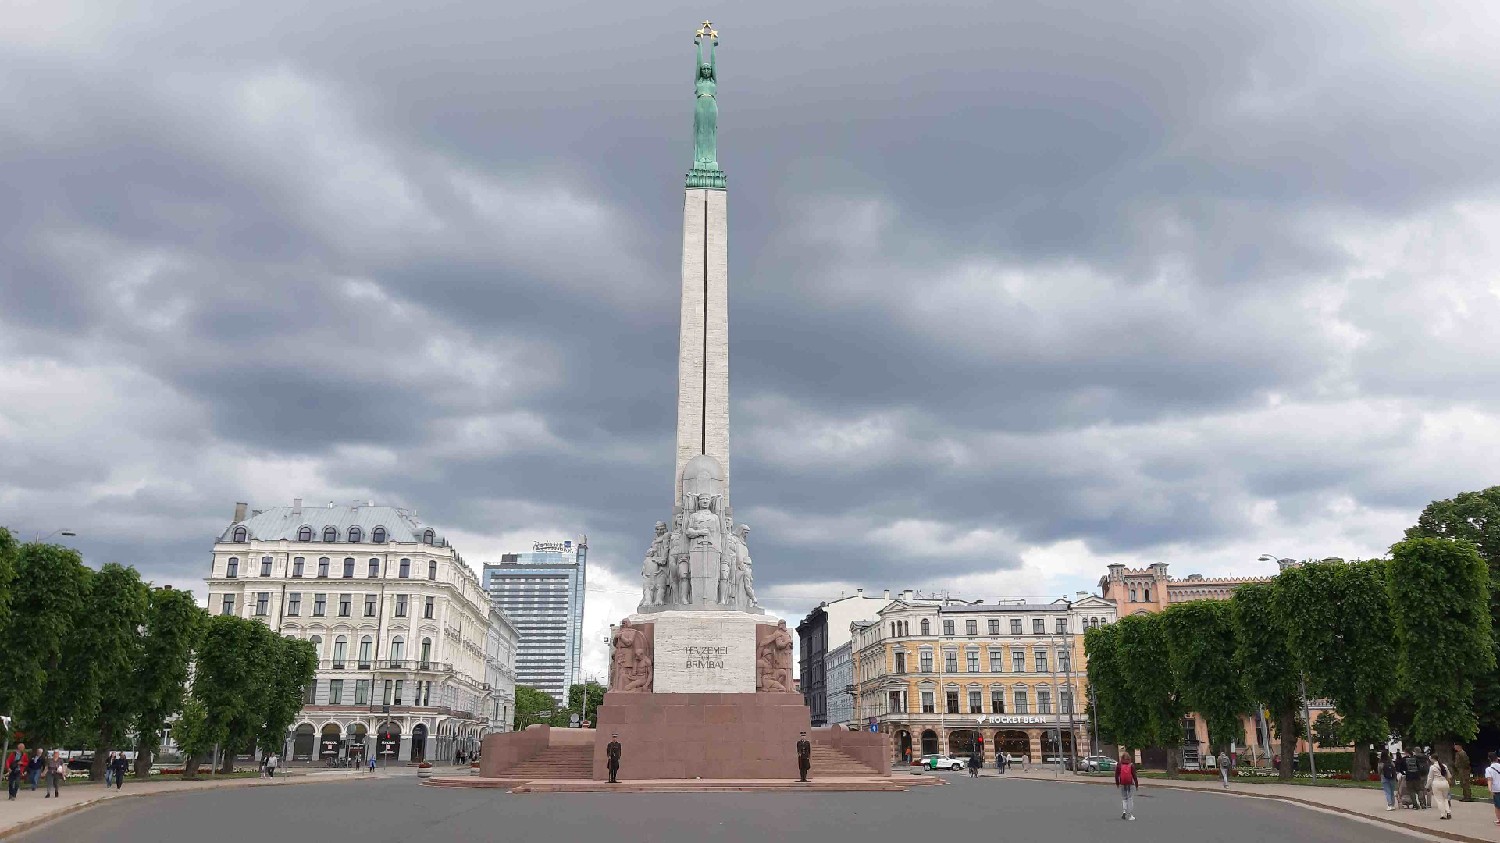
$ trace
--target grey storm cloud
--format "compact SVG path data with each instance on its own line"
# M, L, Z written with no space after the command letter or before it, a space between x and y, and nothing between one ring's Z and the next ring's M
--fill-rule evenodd
M778 609L800 613L821 588L999 582L1035 590L1086 587L1108 558L1189 560L1210 571L1243 570L1265 546L1327 556L1379 553L1428 499L1492 484L1484 458L1500 445L1496 280L1500 114L1495 20L1460 2L1381 11L1362 4L1235 3L755 4L741 8L609 5L272 3L47 4L10 12L0 53L0 520L28 534L71 526L90 561L130 561L160 580L191 585L235 502L370 498L402 505L492 551L486 537L588 532L595 563L628 587L654 521L666 514L674 418L680 181L689 157L691 28L707 14L721 29L721 156L730 185L734 477L737 515L753 524L758 576Z

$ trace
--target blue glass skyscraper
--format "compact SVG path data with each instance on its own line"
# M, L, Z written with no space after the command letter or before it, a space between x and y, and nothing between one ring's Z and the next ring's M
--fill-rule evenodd
M520 639L516 658L516 683L541 689L563 704L569 686L579 681L582 641L582 625L586 578L587 538L581 536L577 541L535 542L531 552L503 554L500 563L483 565L482 582L493 604L506 612L514 623Z

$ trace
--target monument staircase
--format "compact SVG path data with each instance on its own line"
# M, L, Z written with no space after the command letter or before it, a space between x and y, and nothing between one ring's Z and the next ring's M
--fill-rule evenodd
M837 748L813 742L810 760L811 775L818 777L841 778L876 777L880 775L876 770L852 758Z
M534 781L539 780L581 779L586 780L592 778L593 756L593 745L550 745L537 754L501 772L501 776L506 779Z

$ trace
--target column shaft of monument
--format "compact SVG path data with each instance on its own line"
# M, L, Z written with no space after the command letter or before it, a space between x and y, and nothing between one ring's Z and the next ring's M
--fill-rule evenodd
M674 504L680 503L682 492L680 486L682 469L689 460L702 453L717 458L725 472L725 489L728 490L729 466L727 234L726 191L692 188L685 190L679 366L678 420L674 477Z

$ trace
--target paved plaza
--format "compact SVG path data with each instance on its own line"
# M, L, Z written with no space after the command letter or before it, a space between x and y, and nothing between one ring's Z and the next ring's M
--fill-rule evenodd
M60 819L12 838L20 841L65 840L75 843L144 843L187 835L210 835L216 842L305 841L516 840L689 843L712 841L756 843L772 840L866 843L942 840L984 841L1014 839L1160 841L1171 835L1187 835L1195 841L1339 841L1381 843L1414 839L1400 831L1273 801L1147 788L1137 800L1137 822L1122 822L1112 788L1041 781L951 776L946 786L919 788L903 793L854 793L756 794L752 793L511 795L503 792L420 787L409 777L312 786L232 788L113 801Z

